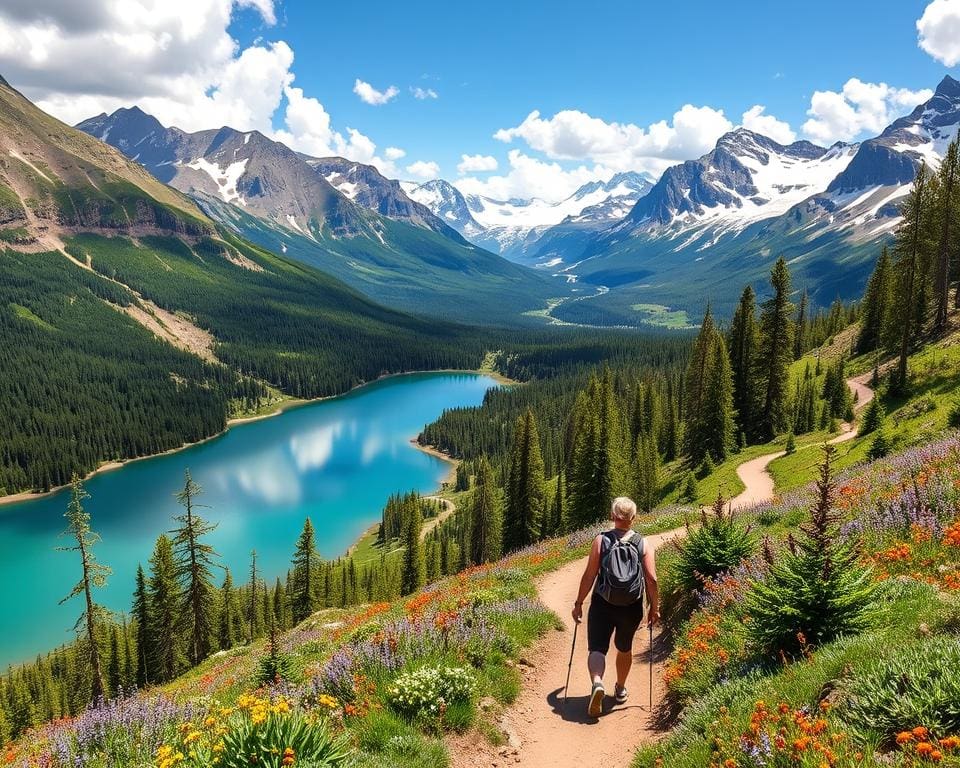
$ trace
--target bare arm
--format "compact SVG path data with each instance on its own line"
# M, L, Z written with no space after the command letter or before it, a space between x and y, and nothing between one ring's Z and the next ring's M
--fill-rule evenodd
M660 620L659 601L659 592L657 575L656 571L655 548L644 543L643 567L646 592L649 604L649 610L648 617L650 626L654 625Z
M601 536L598 536L593 543L584 572L582 576L576 601L572 613L572 617L576 623L580 623L582 616L582 605L593 586L599 571L600 563Z

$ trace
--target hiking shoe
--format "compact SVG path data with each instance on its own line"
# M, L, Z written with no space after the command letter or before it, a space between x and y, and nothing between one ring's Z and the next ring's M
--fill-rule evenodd
M603 702L605 694L605 690L602 683L594 683L590 697L588 707L588 715L594 718L598 718L602 713Z
M626 687L615 684L615 700L618 704L622 704L626 702L629 695Z

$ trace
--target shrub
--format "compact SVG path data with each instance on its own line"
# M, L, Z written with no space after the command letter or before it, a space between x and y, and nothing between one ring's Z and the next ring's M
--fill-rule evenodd
M681 494L681 500L690 502L694 502L698 499L699 491L698 484L696 478L693 473L687 473Z
M857 435L866 435L878 430L882 425L885 414L884 409L878 398L876 396L868 405L865 412Z
M792 454L796 452L796 439L794 433L790 432L787 437L785 447L785 453L788 455Z
M886 435L885 430L881 427L877 432L868 450L867 454L870 459L875 460L882 458L889 454L891 448L890 443Z
M679 556L675 569L678 586L687 592L703 589L704 582L732 569L754 553L756 544L750 530L737 524L732 511L725 511L723 497L720 493L710 512L701 509L701 526L691 531L686 540L678 544Z
M897 732L909 730L921 723L938 736L960 732L960 660L960 641L956 638L936 638L897 650L887 657L874 662L853 677L847 688L849 697L838 711L850 724L867 731L875 731L890 740Z
M469 668L461 667L441 666L443 667L426 667L400 675L388 689L388 701L396 711L410 718L425 718L429 720L440 720L449 706L469 702L476 686L476 680Z
M701 479L705 478L712 474L715 470L715 465L712 457L708 452L697 470L697 476Z
M277 640L276 631L272 628L267 654L259 661L256 678L258 686L268 685L291 680L293 665L290 655L282 651Z
M782 653L792 656L841 636L861 631L868 626L877 590L869 568L861 564L858 552L852 544L839 536L840 516L834 506L836 491L831 464L836 448L827 444L817 483L817 502L811 511L808 522L801 527L801 541L790 539L787 551L773 562L765 578L753 580L746 596L746 607L751 620L746 624L750 639L757 650L763 653Z
M960 429L960 398L956 398L953 403L948 414L948 426L955 429Z

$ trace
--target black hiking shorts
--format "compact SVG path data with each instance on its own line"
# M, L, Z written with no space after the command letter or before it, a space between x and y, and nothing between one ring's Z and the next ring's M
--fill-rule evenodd
M613 636L616 649L622 652L631 652L634 637L643 619L644 611L644 601L640 600L629 606L619 606L611 604L595 592L592 596L587 621L588 647L590 652L608 653L611 636Z

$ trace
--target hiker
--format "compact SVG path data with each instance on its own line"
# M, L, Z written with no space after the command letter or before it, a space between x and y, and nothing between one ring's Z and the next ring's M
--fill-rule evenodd
M577 624L581 622L585 597L593 590L587 621L588 643L588 670L593 683L587 712L592 718L601 715L605 691L603 680L611 637L615 639L617 680L613 695L617 703L624 703L628 696L625 683L632 665L632 645L635 634L643 619L645 591L650 605L646 621L650 630L659 620L659 598L654 549L645 547L643 537L632 530L632 524L637 512L636 504L630 498L618 497L612 503L610 517L615 527L597 536L593 543L571 616Z

